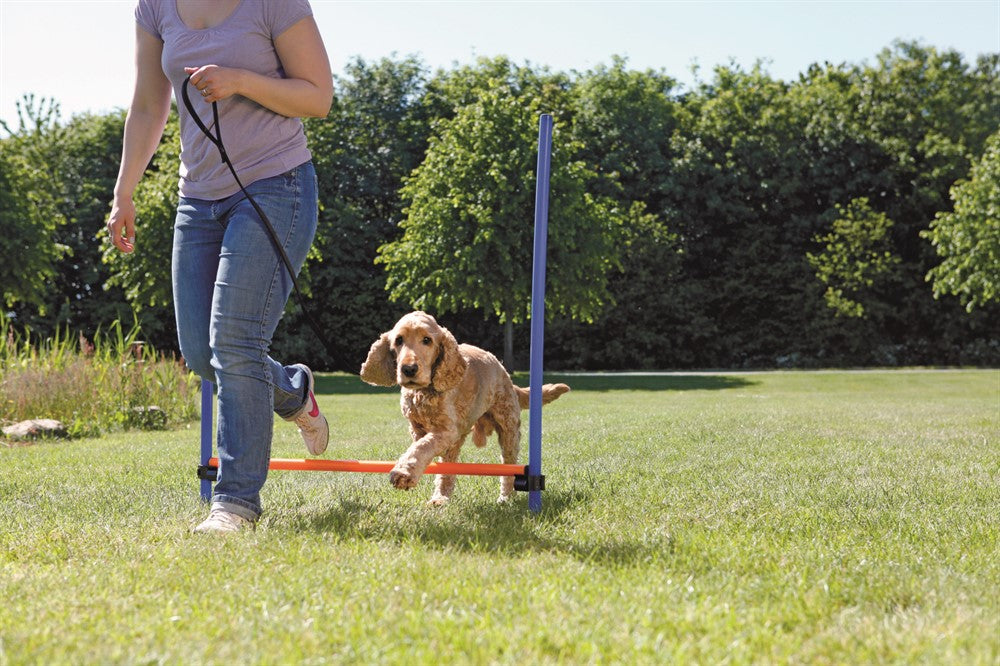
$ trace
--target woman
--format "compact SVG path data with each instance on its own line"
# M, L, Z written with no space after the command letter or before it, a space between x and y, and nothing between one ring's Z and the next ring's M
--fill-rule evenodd
M218 102L227 151L248 191L267 214L297 271L302 266L315 233L318 218L316 180L300 117L325 117L332 103L333 89L329 60L307 0L139 0L136 10L137 75L133 99L125 122L123 154L107 229L117 249L128 254L136 248L136 225L133 193L160 140L170 108L171 90L178 100L184 80L189 76L194 107L210 123L212 102ZM218 444L220 467L209 516L195 532L229 532L253 526L262 513L259 493L268 473L274 412L298 425L310 453L317 455L326 450L330 428L315 403L312 372L303 364L285 366L268 356L269 344L291 290L291 280L260 220L210 143L182 105L178 105L182 144L178 206L172 252L172 280L180 350L191 370L218 386Z

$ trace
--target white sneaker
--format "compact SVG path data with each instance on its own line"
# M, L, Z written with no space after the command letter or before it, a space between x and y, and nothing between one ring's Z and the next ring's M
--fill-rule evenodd
M314 379L313 374L307 366L298 363L295 367L300 367L306 372L309 382L308 398L305 405L296 415L287 418L284 420L295 422L299 427L299 431L303 438L307 449L310 454L316 456L320 455L326 450L329 440L329 426L326 418L321 414L314 396Z
M220 508L213 508L208 518L192 530L196 533L218 533L239 532L246 528L253 529L255 524L245 517L232 513Z

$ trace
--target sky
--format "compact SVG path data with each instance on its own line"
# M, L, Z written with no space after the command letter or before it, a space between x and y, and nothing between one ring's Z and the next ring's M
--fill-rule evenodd
M662 70L689 88L699 77L710 80L713 67L733 63L747 68L762 60L771 76L792 81L812 63L873 63L878 53L897 39L917 40L941 50L956 49L972 64L979 54L1000 52L1000 0L738 0L556 1L524 0L457 0L433 2L425 0L312 0L313 10L336 74L355 56L370 60L417 55L431 71L475 62L476 57L506 55L519 64L528 63L564 72L584 71L609 62L614 54L626 57L630 68ZM82 112L102 113L129 105L134 77L134 0L0 0L0 119L16 127L16 102L27 92L59 102L63 119Z

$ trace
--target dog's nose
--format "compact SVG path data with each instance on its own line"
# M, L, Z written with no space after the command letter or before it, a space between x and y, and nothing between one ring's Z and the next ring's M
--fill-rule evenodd
M417 373L419 367L415 364L410 365L405 365L401 366L401 371L403 375L409 378L413 378Z

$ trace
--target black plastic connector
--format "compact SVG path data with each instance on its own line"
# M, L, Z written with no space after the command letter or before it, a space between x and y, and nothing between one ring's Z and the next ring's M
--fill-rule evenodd
M218 470L217 466L201 465L197 467L197 475L200 480L208 480L213 482L217 481L218 475Z
M545 490L545 475L533 475L523 474L514 476L514 489L517 491L528 492Z

